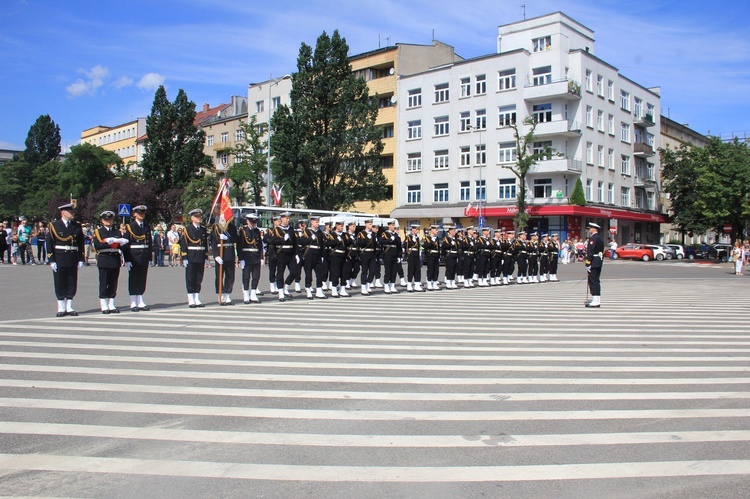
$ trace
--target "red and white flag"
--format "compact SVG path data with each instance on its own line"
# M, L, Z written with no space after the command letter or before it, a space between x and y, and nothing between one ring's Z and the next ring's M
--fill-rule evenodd
M477 209L472 206L471 202L469 202L467 206L464 210L464 216L468 217L472 217L476 215L477 213Z
M225 178L220 181L219 188L212 205L211 211L212 215L216 206L219 205L218 222L221 229L225 230L230 221L233 219L233 213L231 207L231 201L229 195L229 180Z
M278 207L282 206L282 194L283 186L279 187L278 187L274 184L271 189L271 192L270 192L272 200L274 205Z

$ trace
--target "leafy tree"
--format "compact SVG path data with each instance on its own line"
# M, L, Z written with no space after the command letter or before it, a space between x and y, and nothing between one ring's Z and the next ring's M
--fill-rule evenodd
M59 181L61 164L56 158L36 167L33 171L31 180L27 185L25 194L19 208L19 212L23 214L32 220L48 220L52 217L56 216L56 208L59 204L53 206L54 210L50 210L49 201L54 198L55 199L62 198L65 191L61 191Z
M111 178L103 183L97 190L89 192L79 203L79 212L83 220L93 221L98 220L100 213L106 210L116 211L119 203L129 204L133 207L142 204L148 206L147 218L150 222L158 218L157 211L153 208L158 205L158 198L156 192L156 183L152 181L145 181L128 178Z
M379 160L383 147L382 130L374 124L378 113L377 98L370 98L365 81L352 73L348 58L348 44L335 30L331 38L324 31L317 41L315 50L303 43L300 49L297 62L297 73L292 77L291 110L281 107L274 115L272 121L273 139L271 143L276 176L284 186L285 192L292 191L295 198L303 201L310 208L337 210L348 208L358 201L369 200L374 203L386 198L386 181Z
M60 175L60 193L69 193L74 199L83 198L90 192L95 191L101 187L103 183L115 176L110 167L121 167L123 163L121 158L115 153L92 144L85 143L72 147L59 169Z
M517 205L518 211L514 218L516 230L522 231L528 224L530 216L526 211L526 176L537 163L538 161L550 158L554 153L551 147L545 147L533 153L533 145L536 138L534 134L537 123L532 116L528 116L520 125L515 122L509 125L513 129L516 146L516 161L514 165L505 165L504 167L509 169L516 175L520 183L517 198ZM523 134L523 129L528 127L527 131Z
M30 128L25 143L26 148L23 154L24 160L33 168L53 160L57 159L61 151L61 142L60 129L59 125L55 124L49 115L41 115Z
M569 202L571 205L586 206L586 201L582 183L580 176L577 180L570 198Z
M29 179L22 180L29 168L26 162L17 157L6 163L0 169L0 216L4 220L13 219L19 215L21 204L28 186Z
M235 184L230 190L230 194L236 201L238 205L246 203L248 197L252 199L254 205L262 205L264 190L267 184L264 178L267 172L267 156L264 150L267 146L267 141L262 141L261 137L265 132L266 125L262 124L258 127L256 115L250 117L249 122L240 124L240 128L244 133L244 142L239 142L231 152L236 158L235 163L227 169L227 177Z
M212 169L211 158L203 153L205 133L194 125L195 114L195 104L188 100L186 93L181 88L173 104L169 102L164 86L160 86L156 91L151 113L146 119L146 128L147 138L144 155L141 161L143 179L156 181L159 193L174 187L184 187L200 174L201 169Z
M211 175L205 175L191 181L187 186L181 198L182 204L187 212L197 208L203 209L205 215L209 213L208 212L211 208L211 204L219 186L219 177Z

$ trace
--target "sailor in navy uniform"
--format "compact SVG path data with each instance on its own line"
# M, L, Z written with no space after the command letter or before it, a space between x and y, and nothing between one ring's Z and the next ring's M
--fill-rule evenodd
M257 293L257 288L260 278L260 274L264 256L261 232L257 227L258 216L251 213L245 215L245 225L239 230L237 252L242 272L243 300L245 304L254 303L260 303Z
M129 271L128 280L128 287L130 298L130 309L135 312L142 311L148 311L149 307L145 303L143 297L146 287L148 269L152 259L153 251L152 232L150 227L145 222L145 215L148 208L144 205L139 205L132 209L134 219L126 226L125 237L130 243L123 248L123 255L125 264Z
M592 295L592 300L584 305L587 307L599 308L600 304L601 286L600 279L603 263L604 241L599 232L602 228L597 224L589 221L588 228L590 235L586 250L586 258L585 263L588 274L588 283L589 289Z
M72 306L72 301L76 294L77 290L78 271L84 264L84 236L80 225L74 221L76 205L74 202L57 207L60 211L60 219L50 224L50 232L48 242L48 258L53 274L55 292L58 303L57 317L69 316L79 316Z
M377 239L377 235L373 230L373 219L368 219L364 221L366 227L356 236L356 245L360 254L361 268L361 294L366 296L372 294L372 285L375 273L378 266L376 255Z
M552 239L549 244L548 248L549 254L549 282L559 282L557 275L559 257L559 253L561 249L558 234L552 234Z
M279 301L285 301L291 298L289 287L297 278L300 259L297 253L297 235L294 227L290 225L290 212L284 212L280 214L280 220L279 225L269 230L267 242L275 246L277 253L276 286L278 291ZM284 279L284 273L288 269L288 276Z
M330 247L330 267L331 293L332 297L346 297L350 296L346 290L346 282L348 277L347 270L347 254L348 248L354 241L348 237L347 233L343 231L344 225L344 221L340 219L336 219L334 223L335 231L331 234L332 240Z
M384 267L383 279L384 283L384 292L388 294L400 293L395 287L396 271L395 267L399 256L399 245L395 231L395 221L389 220L387 223L387 230L381 232L379 239Z
M189 212L190 218L190 222L185 228L180 239L180 244L183 261L186 271L186 287L188 298L189 307L193 308L206 306L200 300L199 296L204 275L206 261L208 258L208 235L206 229L201 225L203 213L202 209L195 209Z
M440 241L438 237L439 225L431 225L427 236L423 239L422 246L424 252L427 269L427 290L440 290L439 283L439 270L440 248Z
M99 295L102 314L119 313L114 303L116 295L121 264L121 247L129 244L129 240L123 237L114 226L115 213L111 211L105 211L100 214L102 226L94 230L92 241L96 253L97 265L99 273Z
M445 275L446 289L458 289L456 282L456 276L459 271L458 264L458 257L460 248L458 240L456 238L456 230L455 226L448 226L446 235L443 238L441 244L441 249L445 257Z
M420 292L427 291L421 285L421 268L422 264L421 260L420 251L421 243L419 235L420 224L412 224L410 227L410 233L405 237L403 245L404 252L407 260L407 291L411 292L415 291Z
M215 267L215 290L218 296L220 288L220 278L221 280L221 296L219 296L219 302L221 306L235 305L231 298L236 274L236 257L235 244L238 238L237 228L233 221L230 221L223 230L221 226L217 223L213 225L210 238L214 259L217 264Z

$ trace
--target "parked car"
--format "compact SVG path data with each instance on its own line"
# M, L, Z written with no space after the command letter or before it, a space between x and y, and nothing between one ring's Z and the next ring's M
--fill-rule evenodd
M665 246L667 246L674 250L677 259L681 259L686 258L686 251L685 247L679 244L669 244Z
M691 246L684 246L685 258L692 260L696 258L697 256L697 251L695 247Z
M675 249L668 245L662 244L657 246L660 246L665 252L665 258L668 260L677 259L677 253Z
M713 247L716 251L715 256L718 259L723 262L727 261L730 254L732 250L732 246L730 244L718 243L713 245Z
M716 251L713 247L706 244L707 243L702 243L696 250L696 258L706 259L710 258L715 257Z
M654 252L648 245L631 243L624 246L618 247L615 251L615 259L632 259L645 261L654 260ZM610 250L606 250L605 256L609 256Z
M652 249L654 255L654 259L658 261L661 261L666 259L667 257L667 253L661 245L645 245Z

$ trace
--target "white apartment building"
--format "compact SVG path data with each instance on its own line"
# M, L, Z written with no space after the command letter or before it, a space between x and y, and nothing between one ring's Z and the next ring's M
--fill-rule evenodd
M620 75L616 68L595 56L593 31L560 12L498 27L497 53L438 67L398 79L398 156L397 207L392 214L402 223L452 223L512 229L519 181L505 165L512 165L516 158L514 131L508 125L532 116L536 121L534 149L550 146L556 153L534 166L527 177L527 209L531 217L529 231L556 232L563 238L585 235L585 224L592 220L609 229L619 243L659 241L659 223L665 219L660 210L657 182L659 175L659 128L654 118L660 116L660 100L657 88L650 90ZM582 182L587 201L586 206L571 206L568 200L579 177Z

